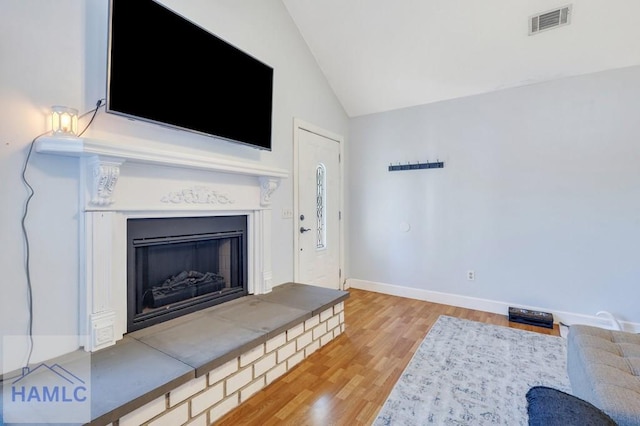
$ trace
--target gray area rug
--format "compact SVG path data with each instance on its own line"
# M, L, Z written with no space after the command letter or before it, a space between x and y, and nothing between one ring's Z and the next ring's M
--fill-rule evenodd
M566 341L561 337L551 336L441 315L419 347L393 389L374 422L375 426L388 425L528 425L526 393L533 385L547 385L567 392L571 390L566 370Z

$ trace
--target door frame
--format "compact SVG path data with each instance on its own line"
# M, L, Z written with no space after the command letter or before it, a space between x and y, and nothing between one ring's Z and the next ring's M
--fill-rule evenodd
M340 217L338 221L339 249L339 266L340 270L339 279L339 289L344 290L345 286L344 261L344 249L345 245L344 238L344 173L344 137L305 121L294 117L293 142L293 210L294 276L294 281L298 281L300 276L299 265L300 258L298 228L300 227L299 220L299 168L299 153L300 135L302 131L307 131L329 139L333 140L339 144L339 151L340 159L339 163L340 177L338 186L339 194L339 206L338 206Z

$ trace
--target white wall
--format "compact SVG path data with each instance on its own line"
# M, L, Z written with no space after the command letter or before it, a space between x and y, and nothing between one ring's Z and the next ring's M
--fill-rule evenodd
M350 181L348 193L350 278L404 287L408 292L418 289L587 315L606 309L622 320L640 323L640 261L640 138L640 67L632 67L351 119L348 172ZM389 163L425 161L444 160L444 169L387 172ZM476 281L466 281L466 270L475 270Z
M1 335L25 335L27 328L27 285L24 267L25 251L20 225L27 193L20 176L31 139L49 129L48 110L51 105L60 104L78 108L82 112L90 110L105 93L108 1L79 2L74 0L41 1L37 0L3 0L0 5L0 116L4 117L0 131L0 198L5 202L0 214L0 271L0 331ZM280 0L167 0L163 3L204 26L217 35L272 66L274 71L273 152L267 152L224 141L128 120L101 112L85 136L108 140L123 140L140 145L176 148L184 151L215 153L240 159L260 161L275 167L292 170L292 136L293 118L298 117L344 136L348 129L347 117L326 82ZM72 335L78 333L78 168L76 159L33 154L27 175L35 191L27 221L31 251L35 334ZM293 208L292 179L285 179L273 197L273 251L273 281L276 285L293 279L293 225L291 219L281 219L282 208ZM23 346L1 347L0 354L5 353L3 371L19 367L26 359L26 338ZM36 344L32 363L76 349L75 342L71 342L53 347Z

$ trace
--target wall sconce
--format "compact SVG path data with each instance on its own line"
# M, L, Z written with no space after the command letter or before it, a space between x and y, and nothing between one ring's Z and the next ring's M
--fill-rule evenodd
M62 106L51 106L51 113L52 131L54 136L74 137L77 135L78 115L78 110Z

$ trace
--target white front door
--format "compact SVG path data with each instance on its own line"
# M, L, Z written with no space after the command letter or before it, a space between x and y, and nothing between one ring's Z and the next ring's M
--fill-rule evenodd
M332 137L320 134L322 131L311 126L298 124L296 128L297 136L297 203L294 220L297 243L297 267L294 274L296 282L336 289L341 289L341 233L340 229L341 177L340 157L341 141L339 137Z

